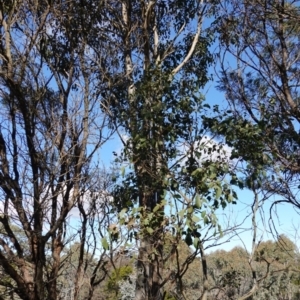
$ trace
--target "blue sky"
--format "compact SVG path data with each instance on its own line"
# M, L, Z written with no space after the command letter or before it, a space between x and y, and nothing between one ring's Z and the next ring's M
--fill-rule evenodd
M219 220L224 230L229 219L231 223L241 223L248 214L248 217L242 226L244 232L235 237L230 238L230 242L225 243L217 248L230 249L237 245L246 246L248 250L250 250L252 241L251 220L250 214L251 212L251 205L253 202L253 196L252 192L246 189L242 190L236 189L238 200L236 205L229 204L224 211L219 210ZM278 234L286 234L295 242L297 242L297 234L296 229L300 224L299 215L291 205L285 204L277 207L277 216L274 212L273 218ZM264 240L273 239L273 235L270 230L269 225L269 209L271 204L274 200L278 200L278 197L274 196L264 203L263 208L258 216L258 234L257 239L262 238ZM122 150L122 143L116 133L102 148L100 151L100 159L105 167L111 166L115 158L113 154L114 151L118 153ZM206 97L206 101L212 106L217 104L225 108L227 105L224 94L220 92L215 88L216 82L216 75L213 81L209 82L203 91ZM213 73L214 69L211 69L211 73ZM262 211L264 215L262 219ZM298 246L300 249L300 241ZM215 248L210 249L214 250Z
M236 188L238 199L237 204L229 204L224 210L220 209L218 212L220 224L224 230L227 227L229 222L231 226L235 224L244 222L240 227L241 232L237 231L238 235L230 238L230 242L227 242L217 247L210 248L209 252L218 249L222 249L229 250L236 246L244 246L249 250L251 249L252 241L251 218L251 206L253 202L253 196L252 192L246 189L241 190ZM297 242L298 238L296 228L300 227L300 222L299 215L291 205L285 204L277 207L277 215L274 211L273 218L278 234L287 234L291 240L295 242L300 250L300 243ZM258 231L257 240L266 240L274 238L269 226L269 209L271 204L274 200L278 200L278 197L273 196L264 203L263 209L261 209L257 216ZM118 136L114 135L102 148L100 154L100 159L103 163L104 166L109 167L115 158L112 151L119 152L122 148L122 144ZM206 95L206 100L211 106L218 104L221 106L226 106L225 96L214 88L215 82L209 82L204 91ZM222 240L226 241L230 237L225 235Z
M240 224L244 219L244 223L241 227L244 232L230 239L230 242L223 244L218 247L227 250L232 248L237 245L244 246L250 251L252 241L251 220L251 205L253 202L253 193L245 189L244 190L236 189L238 200L236 205L229 204L223 212L220 208L219 215L219 219L222 226L225 229L229 220L232 226L235 222ZM273 215L273 218L278 234L287 234L291 240L298 244L300 250L300 240L297 235L297 228L300 227L300 219L296 210L291 205L286 204L282 205L279 205ZM274 238L274 233L271 233L269 225L269 209L274 200L278 200L278 197L273 196L265 202L263 207L257 217L258 221L258 233L257 240L261 238L265 240ZM100 152L100 159L103 163L104 166L109 167L115 158L113 151L119 153L122 148L122 144L118 136L115 134L102 148ZM227 104L224 94L218 91L215 87L217 83L217 76L214 75L214 80L209 82L202 91L205 95L206 101L211 107L214 105L219 105L226 108ZM235 62L232 57L229 61L230 65L234 66ZM211 75L215 72L213 66L210 71ZM217 46L214 44L212 49ZM245 221L246 215L248 217Z
M285 234L297 245L300 251L300 239L297 233L297 229L300 228L300 224L299 211L291 205L287 204L280 204L273 211L273 219L277 232L271 232L270 228L269 211L271 204L276 200L282 199L282 197L274 195L265 202L257 217L258 221L258 234L257 239L263 238L263 240L274 239L274 234ZM225 208L224 212L218 212L222 215L226 214L226 218L220 215L220 220L222 227L226 227L225 225L229 217L232 222L241 223L247 215L250 215L251 211L251 204L253 203L254 195L250 190L245 189L241 190L236 188L236 190L238 197L237 205L230 204ZM213 82L209 82L207 86L206 100L211 106L216 104L226 108L227 103L224 94L218 91L215 87L217 79L215 74ZM236 246L245 246L249 250L251 249L252 239L252 230L246 230L246 231L233 238L230 239L230 242L224 244L218 247L223 249L228 250ZM247 229L251 229L251 217L248 217L243 226L240 227Z

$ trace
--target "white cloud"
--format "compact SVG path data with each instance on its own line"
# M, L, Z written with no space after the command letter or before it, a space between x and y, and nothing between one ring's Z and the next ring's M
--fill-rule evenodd
M207 160L218 161L229 162L230 160L231 155L232 151L232 148L227 145L223 143L219 142L213 138L210 137L206 135L202 137L202 139L198 142L196 142L196 144L195 148L201 151L201 160Z
M218 161L230 164L232 164L232 160L230 159L232 151L232 148L225 144L217 141L217 140L205 134L200 140L195 142L191 146L191 144L184 143L179 147L177 161L179 161L182 166L186 161L189 154L193 151L193 154L199 163L207 161L214 161L214 162Z

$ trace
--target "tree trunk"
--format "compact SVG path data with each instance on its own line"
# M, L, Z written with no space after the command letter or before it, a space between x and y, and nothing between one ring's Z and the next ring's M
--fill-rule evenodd
M160 282L161 278L159 273L160 269L160 260L159 255L156 255L157 247L154 246L154 239L150 237L143 239L140 244L139 250L138 265L138 272L136 290L136 300L156 300L163 299L162 294L160 288Z
M207 300L209 287L208 277L207 262L206 256L204 250L203 245L201 241L199 241L199 246L200 250L202 267L203 275L203 291L201 296L199 300Z

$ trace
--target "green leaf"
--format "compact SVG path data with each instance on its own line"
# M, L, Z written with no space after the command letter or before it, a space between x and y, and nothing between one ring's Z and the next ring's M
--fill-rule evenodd
M181 218L183 218L185 213L185 210L184 209L178 212L178 216Z
M192 206L191 206L187 208L187 212L190 214L192 214L194 210Z
M120 212L119 214L119 218L122 218L120 219L124 218L126 211L127 213L127 208L123 208Z
M121 174L123 178L125 175L125 166L122 166L121 169Z
M202 200L201 200L199 195L197 194L195 198L195 205L197 208L201 208L202 204Z
M109 250L109 245L106 238L102 238L101 241L102 245L105 250Z
M195 215L192 216L192 221L196 223L200 221L200 218Z
M216 197L217 199L220 198L222 191L222 190L218 185L215 189Z
M210 223L209 219L206 215L204 218L204 224L206 224L206 225Z
M160 206L164 206L167 205L167 200L162 200L160 204L162 205Z
M149 234L151 234L155 231L150 227L147 227L146 229Z
M233 195L230 193L227 198L227 200L230 204L233 200Z
M160 204L156 204L156 205L153 209L153 211L154 213L158 211L161 207L161 205Z
M197 247L198 249L199 240L200 239L196 237L195 239L194 237L193 244L196 249Z
M194 176L198 174L196 173L199 173L201 171L199 167L198 169L194 170L191 174L191 176Z

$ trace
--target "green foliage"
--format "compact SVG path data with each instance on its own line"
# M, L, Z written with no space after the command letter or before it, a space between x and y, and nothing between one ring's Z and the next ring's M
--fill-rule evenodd
M258 188L282 195L290 203L300 208L296 187L300 171L298 150L300 145L299 128L299 86L298 82L299 60L296 50L299 45L299 8L294 1L271 1L264 3L258 0L248 1L228 0L226 5L220 3L218 15L214 24L214 33L218 35L220 48L220 57L235 57L236 68L227 64L227 59L222 60L218 84L219 90L225 93L231 110L215 107L213 116L204 118L205 126L216 134L223 136L227 144L233 148L232 159L239 159L246 174L241 180L243 186L251 189Z
M288 237L284 235L280 235L277 240L276 242L271 241L261 242L257 250L257 258L256 258L258 261L264 258L267 258L279 262L277 263L286 264L293 261L293 257L295 257L297 247L296 246Z
M173 295L168 292L166 292L164 296L163 300L175 300L177 299L173 296L171 296Z
M106 284L106 287L109 292L114 293L115 293L115 296L112 297L111 300L115 299L119 299L117 297L119 289L119 282L128 278L131 273L132 275L133 269L133 267L128 265L126 266L122 266L112 271L112 272Z
M258 246L252 267L249 266L249 253L242 248L236 247L230 251L218 250L209 254L207 258L210 277L210 285L219 287L224 293L223 299L237 299L245 294L252 288L253 280L253 272L255 272L256 280L260 281L260 287L252 297L253 300L281 299L285 299L297 294L298 288L298 272L299 264L298 262L299 256L295 249L295 244L287 237L282 235L275 241L270 240L261 242ZM217 293L212 292L212 297L216 296ZM283 249L281 245L286 245Z
M150 281L157 271L165 269L164 252L166 233L173 231L173 252L183 239L188 246L194 246L195 252L199 251L200 231L204 226L211 227L215 235L222 234L217 218L216 209L227 207L227 203L234 203L237 197L229 182L235 175L224 156L224 149L213 137L209 137L201 122L201 116L206 116L207 108L201 90L209 80L208 69L213 62L213 57L209 50L212 40L201 27L207 11L213 6L205 2L172 0L160 2L150 2L130 1L130 5L121 7L120 3L115 1L107 11L107 20L114 35L113 45L119 45L112 50L120 60L116 62L118 73L117 80L109 71L105 74L108 88L101 91L108 109L111 123L126 135L122 152L116 158L116 162L120 167L120 174L116 179L113 194L115 208L119 213L119 225L127 232L129 241L137 240L140 245L138 260L138 269L144 269L145 282L149 284L148 292L152 293L151 287L160 285ZM119 21L112 22L108 17L116 18L111 12L117 10L127 17L121 25L117 26ZM143 20L147 5L152 17ZM197 30L191 31L187 27L199 26ZM165 280L159 273L155 280ZM178 37L174 38L174 33L178 32ZM128 33L124 38L123 31ZM135 44L136 39L142 42Z

